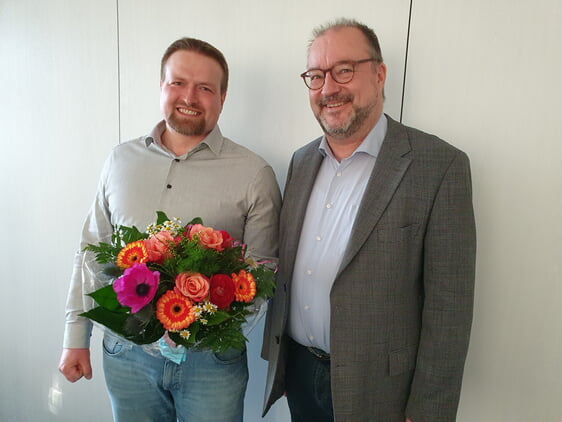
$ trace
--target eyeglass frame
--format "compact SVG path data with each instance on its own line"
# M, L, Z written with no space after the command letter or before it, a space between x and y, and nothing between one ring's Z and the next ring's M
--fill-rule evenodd
M379 62L376 58L366 58L368 59L356 60L345 60L338 62L330 68L326 69L316 68L312 68L307 70L300 75L308 89L313 90L317 90L322 89L325 84L326 78L327 73L329 72L332 78L336 83L341 84L346 84L352 81L355 73L355 69L358 64L364 63L372 61ZM345 82L339 82L334 76L333 72L334 68L343 64L351 64L353 74L349 80ZM306 80L307 74L312 71L319 71L323 72L323 82L321 86L317 88L312 88L307 84Z

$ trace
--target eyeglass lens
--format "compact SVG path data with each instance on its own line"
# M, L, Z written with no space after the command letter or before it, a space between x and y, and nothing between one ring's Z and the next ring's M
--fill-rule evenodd
M338 83L346 83L350 81L353 77L354 72L354 68L352 63L341 63L328 70L314 69L308 72L305 76L305 81L307 85L312 89L319 89L324 85L326 74L329 70L333 79Z

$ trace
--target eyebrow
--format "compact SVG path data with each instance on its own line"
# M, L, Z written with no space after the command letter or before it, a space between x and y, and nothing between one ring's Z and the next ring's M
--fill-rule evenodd
M307 70L321 69L324 70L331 68L339 64L350 63L356 62L360 60L348 59L344 59L346 60L340 60L334 63L330 66L326 68L318 67L308 67Z

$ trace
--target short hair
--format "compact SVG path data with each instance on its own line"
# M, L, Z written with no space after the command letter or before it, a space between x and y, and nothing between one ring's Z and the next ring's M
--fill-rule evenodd
M173 42L166 50L161 60L161 81L163 81L165 76L165 67L167 62L171 55L178 51L191 51L208 57L214 60L219 64L223 71L223 77L221 83L221 93L225 93L227 91L228 85L229 72L228 65L224 56L219 50L207 42L194 38L184 37Z
M362 32L367 41L367 46L373 59L377 62L382 63L383 61L382 53L378 39L373 29L362 23L361 23L354 19L339 18L335 20L319 26L315 28L312 33L313 38L310 41L308 45L308 50L310 50L313 42L319 37L323 35L330 30L335 30L345 28L355 28Z

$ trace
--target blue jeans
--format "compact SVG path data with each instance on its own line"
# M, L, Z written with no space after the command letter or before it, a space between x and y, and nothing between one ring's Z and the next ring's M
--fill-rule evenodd
M186 360L179 365L161 356L154 356L146 352L140 347L128 342L122 342L116 337L106 333L103 344L103 366L115 422L195 422L241 422L243 418L243 405L248 377L247 358L246 351L232 350L219 354L188 349Z

